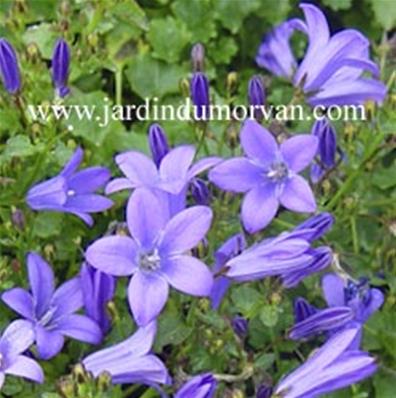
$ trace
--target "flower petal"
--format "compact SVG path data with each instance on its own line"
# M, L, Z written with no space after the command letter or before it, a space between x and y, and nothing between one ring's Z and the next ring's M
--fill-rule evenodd
M44 374L42 369L38 363L32 359L22 355L19 355L11 365L5 371L6 374L11 374L16 376L23 377L28 379L39 383L43 383L44 379Z
M91 244L87 249L85 256L88 263L101 271L116 276L127 276L132 274L136 269L136 265L138 249L136 244L131 238L124 236L109 236L100 239Z
M316 136L310 135L302 134L304 135L298 135L286 140L286 141L281 144L280 149L282 155L289 168L296 173L297 173L305 169L312 161L316 154L318 147L319 140Z
M182 211L175 215L167 224L164 229L163 237L160 243L159 248L161 253L169 253L184 252L193 248L204 238L211 225L213 214L210 208L205 206L195 206Z
M36 342L39 358L43 360L47 360L57 355L61 351L64 344L64 338L59 332L55 331L50 331L39 325L37 325L35 329Z
M96 322L85 316L77 314L69 314L57 320L56 331L64 335L72 338L78 340L92 344L99 344L102 339L102 334L100 329Z
M269 183L264 185L258 186L249 191L245 196L242 203L241 216L244 227L250 233L254 233L267 226L275 216L279 207L279 202L275 195L275 189L274 185Z
M22 320L17 320L9 324L3 333L0 339L0 344L7 341L8 351L10 356L14 356L20 354L25 351L33 344L34 340L34 329L33 325L30 321Z
M219 157L213 156L209 157L206 157L199 160L194 164L191 167L188 172L188 179L191 179L201 173L215 166L220 163L223 159Z
M53 296L51 304L56 308L56 313L55 311L54 317L56 317L72 313L80 309L83 305L83 301L81 281L80 277L76 277L67 281L57 288Z
M262 173L263 173L262 169L246 158L241 157L237 157L225 161L216 166L214 169L209 172L209 177L210 181L222 189L227 191L236 192L245 192L259 184L263 181Z
M201 261L194 257L186 255L182 255L167 260L162 270L169 283L176 289L188 294L195 296L209 296L213 286L213 276L208 267Z
M339 275L332 273L325 275L322 279L322 288L324 296L326 301L329 306L341 306L345 305L345 290L344 292L345 285L344 281Z
M154 320L162 310L167 300L169 292L169 287L167 281L160 276L154 273L146 273L138 271L134 275L129 283L128 294L129 304L135 320L139 326L145 326Z
M129 179L125 178L116 178L109 182L106 186L105 190L105 194L107 195L123 190L130 189L134 189L135 185L131 183Z
M74 175L68 180L68 188L79 193L80 194L93 192L105 185L111 176L110 170L104 167L90 167L78 172Z
M25 318L31 320L35 318L34 312L33 299L30 293L25 290L21 288L13 288L3 293L1 297L5 304L21 315Z
M113 201L109 199L104 196L97 194L78 194L74 196L69 196L65 205L65 208L78 212L84 213L99 212L104 211L108 209L113 206Z
M270 132L254 120L249 119L244 122L240 135L241 143L243 149L247 156L257 161L264 166L269 166L276 158L276 154L278 150L277 142Z
M292 211L299 212L314 212L316 209L316 204L314 196L310 187L308 183L299 175L295 175L288 180L285 185L282 193L279 199L281 204L288 209Z
M69 160L65 165L63 169L60 174L61 175L67 178L71 176L78 168L82 161L83 160L84 152L81 147L77 147L75 151Z

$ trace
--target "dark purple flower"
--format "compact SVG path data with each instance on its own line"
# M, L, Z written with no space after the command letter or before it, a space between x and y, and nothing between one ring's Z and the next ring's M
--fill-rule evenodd
M191 80L190 85L190 89L192 101L195 107L194 115L195 119L202 120L206 120L208 117L208 107L210 102L209 95L209 83L208 79L204 73L200 72L195 72Z
M263 384L259 386L259 387L256 394L256 398L271 398L273 390L274 389L270 386L266 384Z
M71 213L79 217L88 225L93 225L93 220L89 213L101 212L110 208L114 204L111 200L94 192L106 184L110 177L110 172L107 168L101 167L92 167L77 171L83 157L83 150L78 148L58 176L37 184L29 189L26 199L27 203L33 210L44 210Z
M254 112L255 119L260 121L262 119L263 115L261 108L265 103L265 91L262 78L259 76L254 76L249 80L248 89L248 96L249 104L257 108Z
M196 296L206 296L210 294L213 282L212 274L204 263L189 254L189 251L203 239L211 224L212 212L209 207L197 206L181 211L169 220L169 213L164 204L152 191L145 189L139 189L133 193L128 203L127 212L127 222L131 237L123 236L110 236L99 239L88 247L86 254L86 258L89 264L102 271L115 276L132 276L128 289L128 295L130 307L137 323L141 326L148 324L159 315L167 300L169 292L169 285L182 292Z
M315 198L308 183L298 174L310 164L317 151L317 138L311 135L297 135L285 141L279 147L272 134L254 120L248 120L244 123L241 133L241 144L247 156L233 158L225 161L216 166L209 174L209 179L218 186L227 191L246 193L242 205L241 215L244 226L248 232L253 233L258 231L268 225L277 213L280 204L292 211L299 212L314 212L316 208Z
M312 134L317 137L319 141L318 150L318 154L321 164L327 168L331 168L334 167L335 163L337 147L337 141L335 129L328 119L324 118L315 122L312 128Z
M39 358L44 359L51 358L60 352L64 343L64 336L69 337L92 344L98 344L102 338L100 329L95 322L86 316L75 314L83 305L81 282L79 277L71 279L63 284L55 290L53 272L49 264L36 253L29 253L27 257L28 273L31 291L27 291L21 288L13 288L3 293L1 298L7 305L27 320L33 333L37 347Z
M208 206L210 203L210 192L208 187L205 181L199 178L194 178L191 182L191 183L190 187L192 196L194 200L197 205L203 205Z
M113 276L107 274L97 270L84 262L80 274L84 304L86 315L95 321L100 327L104 335L110 330L111 322L106 307L108 302L113 298L115 290L115 280Z
M372 375L377 369L375 359L364 352L356 350L352 351L349 348L359 332L359 328L350 328L336 334L331 338L319 349L309 356L306 362L280 381L274 391L275 396L286 398L299 398L318 397L356 383Z
M305 239L311 242L320 238L331 229L334 223L334 217L330 213L324 212L316 215L308 219L294 228L294 231L298 231L305 230L304 240Z
M369 58L369 40L357 30L347 29L330 36L329 26L324 15L321 10L312 4L300 4L305 16L305 22L294 19L286 22L275 28L265 39L258 51L257 61L259 65L268 69L278 75L290 78L295 86L301 88L304 92L310 105L314 106L319 105L323 106L353 104L362 104L367 101L372 100L381 103L384 99L387 89L383 83L376 79L364 77L366 72L371 73L377 79L379 72L378 66ZM291 50L289 41L291 34L297 29L305 33L308 37L308 46L302 62L296 68L296 62Z
M153 383L170 384L171 380L164 364L157 356L151 354L151 350L154 340L156 332L156 323L152 322L144 327L140 328L130 337L124 341L113 346L103 349L92 354L87 357L82 361L84 366L88 371L93 373L94 377L98 377L102 372L109 372L112 378L112 383L117 384L142 383L150 385Z
M203 71L204 65L205 53L205 49L202 43L197 43L192 47L191 54L191 59L194 72L196 72Z
M231 324L234 331L240 338L245 338L248 332L248 327L249 325L248 320L241 316L236 316L231 320Z
M70 91L67 85L68 81L70 60L70 49L66 41L60 38L56 43L53 53L52 58L52 77L53 83L56 89L57 95L62 98L66 96Z
M215 264L213 270L214 273L218 273L225 265L229 260L238 255L246 248L246 241L243 235L239 233L239 234L234 235L225 242L215 253ZM215 278L214 282L210 296L212 303L212 309L218 309L224 296L226 293L230 285L230 279L222 275Z
M35 361L27 356L21 354L29 348L34 341L34 335L29 322L22 320L18 320L11 323L5 330L0 338L0 390L4 383L6 375L12 375L25 378L38 383L42 383L44 380L44 374L39 364Z
M295 323L298 323L313 315L317 312L317 309L313 306L306 300L304 298L298 297L294 302L294 311Z
M178 391L173 398L213 398L217 387L217 382L211 373L206 373L194 377L184 384Z
M160 125L155 123L150 126L149 131L149 144L153 160L158 168L160 164L165 155L169 152L169 147L166 135L164 131Z
M21 85L20 72L17 57L15 51L10 43L6 39L2 38L0 40L0 74L5 88L9 93L14 94L20 90Z

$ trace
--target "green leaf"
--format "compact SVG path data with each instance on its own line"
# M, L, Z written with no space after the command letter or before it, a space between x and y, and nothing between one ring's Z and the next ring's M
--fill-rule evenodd
M172 5L172 9L177 18L185 23L189 30L192 34L195 42L201 41L206 42L211 38L215 37L216 35L215 23L213 19L213 8L211 0L176 0Z
M379 23L385 30L389 31L396 26L396 8L392 1L382 0L371 0L371 5L375 15L376 19Z
M0 164L4 161L9 161L15 157L24 158L30 156L34 154L39 150L39 146L35 146L31 144L29 137L22 135L18 135L13 137L12 137L7 140L5 149L3 153L0 157Z
M238 51L238 47L235 41L232 37L223 37L219 40L211 43L208 47L208 53L210 54L210 58L217 64L229 64L232 58L236 55Z
M243 316L248 317L253 310L262 299L261 295L254 288L244 285L239 287L235 287L231 292L231 297L235 307L238 311L242 313Z
M54 45L59 35L57 32L55 32L51 24L47 23L41 23L43 24L33 26L29 28L25 32L22 37L25 44L28 45L31 43L35 43L38 47L43 58L49 60L47 59L51 59Z
M271 305L265 305L267 306L263 307L260 313L260 319L263 323L264 325L268 327L272 327L276 325L278 321L279 317L278 311L278 307Z
M322 0L323 4L329 7L335 11L344 10L349 9L350 8L352 4L352 0Z
M48 238L52 236L58 235L62 230L62 226L63 214L51 212L40 212L35 219L33 225L33 234L38 237L43 238Z
M375 375L374 380L374 385L377 397L386 398L394 398L395 394L395 376L392 376L382 371L382 372Z
M187 75L187 71L178 65L167 65L160 61L152 58L149 54L141 54L133 59L130 65L125 72L128 80L134 92L135 92L142 98L151 98L156 97L160 98L166 94L175 93L179 91L179 80Z
M166 19L155 19L151 21L147 37L153 48L154 52L154 56L170 63L178 61L182 50L189 42L191 38L191 35L183 22L168 16Z
M291 8L290 0L277 0L274 8L274 0L260 0L260 6L256 13L259 16L263 18L273 26L282 22L286 19L289 12Z
M178 345L188 338L192 331L192 328L186 326L183 322L178 316L173 314L165 313L163 317L159 320L159 329L157 334L157 338L155 344L155 350L161 351L164 346L169 345Z

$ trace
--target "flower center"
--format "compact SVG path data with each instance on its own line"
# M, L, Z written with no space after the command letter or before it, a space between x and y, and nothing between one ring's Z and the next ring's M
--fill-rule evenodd
M71 189L70 188L67 192L67 196L70 196L68 197L73 196L75 195L75 191Z
M154 250L148 253L142 254L140 255L140 259L139 264L141 269L145 271L155 271L159 269L160 267L160 260L161 260L157 249L154 249Z
M281 162L276 162L272 163L269 170L266 175L270 180L274 181L278 181L282 180L286 177L288 176L288 169L287 165L283 162L279 161Z

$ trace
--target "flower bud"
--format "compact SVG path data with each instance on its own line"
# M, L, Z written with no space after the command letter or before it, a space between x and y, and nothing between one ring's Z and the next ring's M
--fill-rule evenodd
M198 205L209 206L210 202L210 192L207 185L203 180L199 178L196 178L192 180L191 185L191 193L196 204Z
M14 226L20 230L23 230L25 226L25 218L23 212L19 209L14 209L12 212L11 218Z
M208 398L213 398L214 396L217 385L217 382L211 373L206 373L201 375L195 376L182 386L180 390L175 394L175 398L189 398L193 397Z
M192 48L191 53L191 58L193 69L194 72L198 72L203 71L204 66L205 50L204 46L200 43L196 43Z
M70 91L67 85L68 78L69 74L70 56L70 49L67 43L63 39L59 39L56 44L54 50L52 58L52 77L55 88L58 96L62 98L66 96Z
M5 88L10 94L14 94L20 90L21 85L20 74L17 57L15 51L10 43L6 39L2 38L0 40L0 74Z
M75 386L73 382L70 378L64 378L60 379L57 384L57 389L62 397L63 398L72 398L76 397L76 393Z
M317 312L316 308L309 303L306 299L299 297L295 299L294 304L294 313L295 323L301 322L304 320Z
M160 125L155 123L150 126L149 131L149 144L153 160L158 168L163 158L169 151L169 147L168 143L167 138L164 131Z
M327 119L324 118L315 122L312 128L312 134L316 136L319 140L318 153L322 164L328 168L332 168L335 164L335 159L336 155L337 145L336 133L334 128Z
M256 398L270 398L272 394L273 388L270 386L266 384L261 384L258 389L257 391Z
M248 321L244 318L241 316L236 316L232 319L231 324L233 329L236 334L241 338L245 338L248 332Z
M112 380L111 374L109 372L105 371L99 375L99 376L97 380L97 384L99 392L105 392L110 388Z
M305 239L311 242L320 238L331 229L334 223L334 217L330 213L324 212L311 217L302 223L297 226L294 230L295 231L310 230L304 235L304 239Z
M194 114L194 118L199 120L203 120L207 119L208 115L207 116L208 111L207 107L209 106L209 82L205 74L201 72L196 72L193 76L190 83L190 90L192 101L195 106Z
M249 80L248 91L248 100L250 105L254 107L259 107L265 105L265 91L264 87L263 82L260 76L254 76ZM263 113L261 109L254 109L254 117L259 121L261 121L263 117Z

